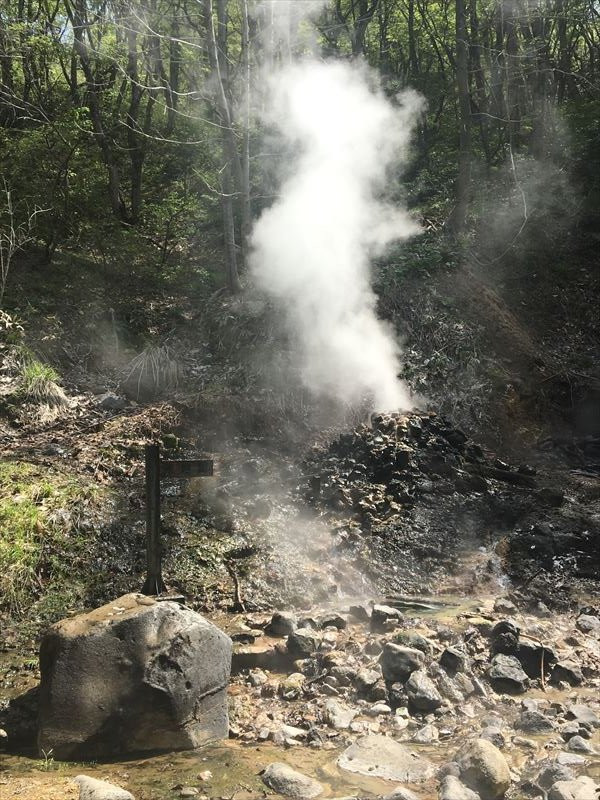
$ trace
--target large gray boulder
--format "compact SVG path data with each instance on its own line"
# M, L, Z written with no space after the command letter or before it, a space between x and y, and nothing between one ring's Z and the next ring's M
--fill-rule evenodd
M387 780L411 783L423 782L432 776L434 772L434 766L429 760L413 753L410 749L396 741L383 735L369 734L361 738L342 753L338 759L338 765L343 769L371 777L381 777Z
M497 800L503 797L510 786L511 782L509 767L504 755L490 741L483 739L475 739L464 746L455 756L455 760L458 764L460 772L460 781L473 791L478 793L483 800Z
M226 690L230 674L232 645L228 636L198 614L174 602L160 602L140 594L130 594L91 612L55 623L43 639L40 652L41 681L38 744L40 751L52 751L55 758L66 760L104 759L127 753L195 748L206 742L228 736Z

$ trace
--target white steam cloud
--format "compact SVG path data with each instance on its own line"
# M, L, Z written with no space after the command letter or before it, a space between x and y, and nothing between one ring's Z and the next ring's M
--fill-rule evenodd
M392 242L415 233L419 228L405 210L385 202L381 197L390 168L398 164L407 150L412 124L422 103L414 93L405 93L393 105L373 83L372 75L360 65L308 61L284 68L270 81L270 120L297 154L292 175L283 182L278 200L257 220L252 236L251 270L258 285L283 307L300 354L303 379L312 392L353 404L369 398L378 411L412 406L406 387L397 379L400 348L390 327L376 316L376 298L370 284L370 259Z

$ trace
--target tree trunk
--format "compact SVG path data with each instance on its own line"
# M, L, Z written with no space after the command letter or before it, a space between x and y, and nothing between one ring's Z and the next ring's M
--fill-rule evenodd
M208 52L215 90L217 109L222 128L223 152L225 163L222 175L222 203L224 223L228 283L231 290L235 292L240 290L239 273L237 263L235 228L235 219L233 211L233 197L235 188L243 185L241 162L238 153L230 108L226 94L221 65L226 69L223 35L223 23L226 16L226 0L218 0L218 17L221 49L218 46L214 23L212 0L204 0L204 7L208 40Z
M461 233L465 227L469 201L471 164L471 117L468 68L468 54L469 50L467 26L466 0L456 0L456 74L459 110L459 139L458 172L456 184L456 203L449 221L450 228L456 234Z
M250 40L248 10L248 0L240 0L241 4L242 30L242 62L244 73L244 110L242 156L241 215L242 219L241 232L241 241L245 265L248 265L248 248L251 226L250 170L250 103L251 83Z

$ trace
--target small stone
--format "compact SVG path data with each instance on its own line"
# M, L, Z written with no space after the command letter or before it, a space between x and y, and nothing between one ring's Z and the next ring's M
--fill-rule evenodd
M483 728L480 734L480 738L488 740L496 747L500 749L504 747L505 743L505 737L498 727L489 726L484 728Z
M600 618L591 615L583 614L577 618L576 625L577 628L584 633L596 635L595 636L600 638Z
M592 726L592 727L596 728L600 727L600 719L596 713L588 706L583 704L571 704L567 710L567 716L569 719L573 719L580 723Z
M517 608L514 603L507 598L500 597L495 600L493 608L495 612L503 614L512 615L517 614Z
M572 770L568 767L555 762L551 762L540 770L535 780L536 785L542 789L547 790L555 783L559 781L566 781L573 780L575 776Z
M560 752L556 758L556 762L561 765L566 766L580 766L586 764L586 759L582 756L576 753Z
M571 686L578 686L582 684L583 680L583 675L579 667L571 661L564 661L562 662L558 662L554 667L550 679L553 684L557 684L561 682L565 682Z
M457 648L449 647L442 652L440 659L440 663L447 671L453 675L458 672L465 672L469 671L469 658L467 654Z
M197 797L200 793L198 787L188 786L183 786L179 792L179 797Z
M112 411L120 411L126 408L128 404L128 400L125 398L110 392L97 396L96 401L102 409Z
M569 741L572 737L580 735L587 739L591 737L591 732L578 722L575 719L560 726L560 734L564 741Z
M432 724L427 724L417 731L417 733L412 737L412 741L422 744L430 744L439 740L439 730Z
M308 628L301 628L288 635L287 644L287 649L291 656L296 659L301 658L307 658L317 651L320 638L315 632Z
M328 614L330 615L325 615L319 619L319 623L322 628L333 627L339 630L344 630L347 626L347 619L339 614Z
M324 719L326 723L336 730L344 730L349 728L357 714L356 710L350 708L343 703L333 699L326 701L324 712Z
M404 618L400 611L393 607L382 605L374 605L371 615L370 622L371 631L381 631L385 630L387 623L398 624L402 622Z
M374 687L381 678L381 673L375 670L369 669L361 669L355 677L355 685L358 692L363 694L366 693Z
M429 639L414 631L406 630L408 631L401 631L395 634L392 639L393 643L412 648L422 651L426 655L431 655L433 652L433 644Z
M411 791L405 787L401 786L397 786L392 792L383 796L381 800L419 800L419 798Z
M390 706L385 703L380 703L375 704L369 708L368 712L370 716L387 715L391 714L392 710Z
M514 745L524 747L528 749L537 750L538 745L534 740L519 736L515 736L512 740Z
M248 677L248 681L250 685L256 688L260 687L268 683L269 678L267 674L262 670L260 669L250 670Z
M570 738L567 745L568 749L572 752L581 753L595 753L594 749L590 743L585 739L578 735Z
M349 615L355 619L360 622L366 623L370 620L370 616L369 612L365 606L359 605L354 605L349 607L348 611Z
M540 677L542 672L542 662L544 669L544 675L549 674L553 665L557 660L555 653L550 648L541 646L530 642L520 642L517 651L516 656L521 664L528 677L534 679Z
M261 775L263 783L277 793L299 800L310 800L322 794L323 790L322 785L315 780L298 772L287 765L282 763L274 762L269 765Z
M539 711L532 710L522 712L515 725L516 729L531 733L539 734L548 733L554 730L554 725L548 718Z
M299 697L302 692L303 687L306 680L305 676L301 673L292 673L283 680L279 685L279 694L286 699L295 699Z
M433 775L434 768L431 762L424 758L412 753L408 748L390 738L380 735L370 734L361 738L342 753L338 760L338 765L343 769L371 777L381 777L387 780L397 781L401 780L411 783L423 782Z

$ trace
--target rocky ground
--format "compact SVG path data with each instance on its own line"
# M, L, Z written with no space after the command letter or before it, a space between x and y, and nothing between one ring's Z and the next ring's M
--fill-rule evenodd
M598 608L588 607L569 615L523 613L505 596L482 604L476 611L454 614L439 608L417 612L408 598L392 605L352 606L343 613L332 612L303 617L278 612L269 621L249 615L241 621L234 664L240 670L232 688L231 735L247 743L271 740L281 746L336 750L340 767L401 783L422 798L485 798L506 797L594 798L600 770L600 618ZM504 773L496 787L484 786L483 773ZM491 763L471 769L471 761Z

